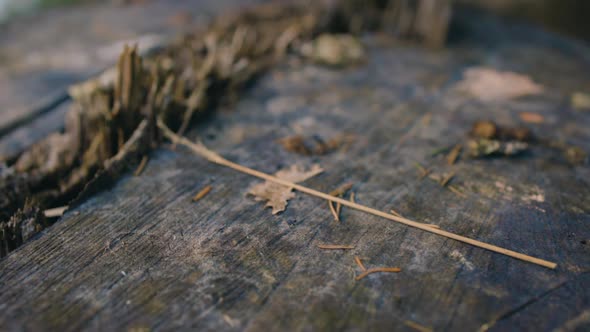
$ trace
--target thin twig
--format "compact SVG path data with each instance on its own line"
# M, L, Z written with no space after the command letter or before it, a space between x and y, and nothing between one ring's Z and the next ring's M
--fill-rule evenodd
M197 202L198 201L204 197L212 190L212 186L210 185L208 185L205 187L195 195L192 199L193 202Z
M376 267L378 268L374 268L368 269L359 275L355 278L357 281L360 280L373 273L383 272L396 273L401 272L401 269L397 267Z
M366 271L367 271L367 269L362 262L359 256L355 256L354 259L356 263L360 268L363 272Z
M146 155L144 155L140 163L134 173L134 176L139 176L143 171L149 159L150 158Z
M350 198L350 202L355 203L356 203L355 198L355 193L353 192L351 192L350 196L349 200Z
M357 203L353 203L338 197L334 197L328 194L255 170L230 161L222 157L218 154L208 149L200 142L196 143L192 142L184 137L178 136L173 132L160 120L158 120L158 126L162 131L163 135L170 139L174 143L178 143L184 145L197 154L216 164L234 169L239 172L288 187L301 192L326 200L338 203L351 208L387 219L432 233L488 250L531 263L546 267L551 269L555 269L557 265L556 263L530 256L514 251L483 242L446 231L428 226L421 223L404 218L395 216Z
M332 250L344 250L353 249L356 247L349 245L343 245L325 244L318 244L317 247L321 249Z

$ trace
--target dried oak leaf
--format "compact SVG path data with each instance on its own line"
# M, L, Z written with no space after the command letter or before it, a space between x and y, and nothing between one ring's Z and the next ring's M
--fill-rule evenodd
M269 181L252 186L247 193L253 195L257 201L267 201L266 207L272 207L272 213L277 214L285 210L289 199L296 197L291 188ZM281 179L296 183L304 181L324 171L318 164L312 166L310 170L306 171L302 168L296 165L292 165L290 168L281 170L274 174L275 176Z
M544 91L542 86L534 82L527 76L511 72L502 72L490 68L480 67L476 67L465 70L464 79L457 84L457 90L465 92L483 101L500 100L506 100L528 95L538 94Z

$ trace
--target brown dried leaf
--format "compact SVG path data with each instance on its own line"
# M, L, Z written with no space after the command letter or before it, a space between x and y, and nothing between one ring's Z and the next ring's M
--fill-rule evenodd
M272 207L272 213L277 214L285 210L289 199L295 198L295 194L292 192L292 188L280 185L272 182L267 181L263 183L254 185L249 189L248 194L253 195L257 201L267 201L266 207ZM296 183L304 181L324 171L318 164L312 166L310 170L306 171L297 165L294 165L289 168L278 171L275 176L281 179Z
M543 92L543 86L534 82L527 76L511 72L501 72L493 69L482 67L475 67L466 70L464 74L464 79L457 86L458 90L468 93L483 101L500 100L506 100L528 95L537 94Z

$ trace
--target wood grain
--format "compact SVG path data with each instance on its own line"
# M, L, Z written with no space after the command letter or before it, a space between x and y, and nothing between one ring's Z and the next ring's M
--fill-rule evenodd
M590 302L590 167L570 164L555 150L536 145L528 155L513 159L460 160L449 166L443 155L431 157L432 150L460 143L474 120L491 118L509 125L523 110L542 114L547 122L531 127L538 137L563 140L590 150L590 117L563 105L571 91L590 84L590 63L576 52L584 47L527 27L506 26L493 20L468 17L459 22L466 30L473 19L479 24L443 52L396 46L368 38L370 60L366 65L338 71L294 62L283 65L262 78L237 105L224 108L188 133L233 161L271 174L288 165L318 163L327 171L304 184L327 193L345 182L354 183L355 202L388 211L392 208L409 218L439 225L442 229L561 262L557 270L548 270L399 225L343 207L340 224L334 222L324 202L299 194L279 216L244 194L255 179L215 165L181 148L155 150L142 174L136 177L130 172L111 189L96 194L64 215L61 221L0 262L0 330L172 330L176 329L223 330L409 330L407 320L436 331L477 330L484 326L494 330L542 330L588 328L587 309ZM477 102L453 92L452 86L472 62L527 74L548 89L545 95L497 104ZM330 137L343 132L356 136L350 147L324 156L305 157L285 151L276 140L294 134ZM415 161L438 174L455 171L454 183L466 196L461 197L433 181L420 178ZM359 256L366 267L399 266L401 273L374 273L357 282L354 256ZM196 205L191 201L193 194L209 184L216 188ZM352 250L321 250L317 244L351 244Z

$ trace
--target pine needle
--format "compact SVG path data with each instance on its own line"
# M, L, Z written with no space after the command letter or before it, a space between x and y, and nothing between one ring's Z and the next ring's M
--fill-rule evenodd
M356 247L349 245L344 245L326 244L318 244L317 247L321 249L332 250L346 250L353 249Z
M355 256L354 259L356 263L363 272L366 271L367 271L367 269L362 262L359 256Z
M380 272L395 273L401 272L401 269L397 267L377 267L379 268L374 268L368 269L366 270L355 278L357 281L362 279L371 274Z
M212 186L210 185L208 185L205 187L195 195L192 199L193 202L197 202L198 201L204 197L212 190Z

